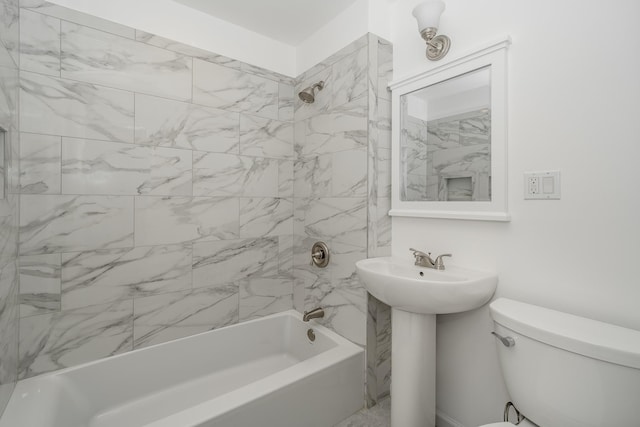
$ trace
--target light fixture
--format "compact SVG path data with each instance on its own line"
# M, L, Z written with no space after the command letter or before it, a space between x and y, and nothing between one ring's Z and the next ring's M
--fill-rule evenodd
M419 31L422 37L427 42L426 56L429 60L436 61L441 59L448 53L451 43L450 38L445 35L436 35L438 31L440 16L445 9L444 1L436 0L434 1L427 1L418 5L414 8L412 13L418 23Z

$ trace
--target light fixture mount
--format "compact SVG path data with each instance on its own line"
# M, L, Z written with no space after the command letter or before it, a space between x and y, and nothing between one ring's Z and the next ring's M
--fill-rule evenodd
M426 56L429 60L434 61L442 59L448 52L451 45L451 39L444 35L437 35L440 21L440 17L445 9L445 3L441 0L428 0L418 5L413 9L412 14L416 19L418 24L418 30L427 45Z
M426 56L429 60L436 61L441 59L449 52L451 41L449 37L445 35L437 35L437 28L430 28L423 29L420 34L427 44L426 52Z

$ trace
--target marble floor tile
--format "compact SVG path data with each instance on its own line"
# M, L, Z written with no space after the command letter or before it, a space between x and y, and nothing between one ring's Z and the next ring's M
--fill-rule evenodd
M335 427L390 427L390 406L391 402L389 398L387 398L379 402L378 404L371 408L365 408L336 425Z

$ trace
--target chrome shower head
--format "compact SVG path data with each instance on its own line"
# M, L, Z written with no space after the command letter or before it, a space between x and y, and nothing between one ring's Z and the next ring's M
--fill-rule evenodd
M299 92L299 97L303 102L308 103L313 103L315 100L315 95L316 89L321 91L324 87L324 81L321 81Z

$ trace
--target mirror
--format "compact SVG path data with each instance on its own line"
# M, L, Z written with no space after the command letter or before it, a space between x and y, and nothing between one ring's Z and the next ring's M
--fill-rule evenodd
M393 92L393 201L390 215L509 221L506 199L506 55L507 40L428 71L391 84Z

